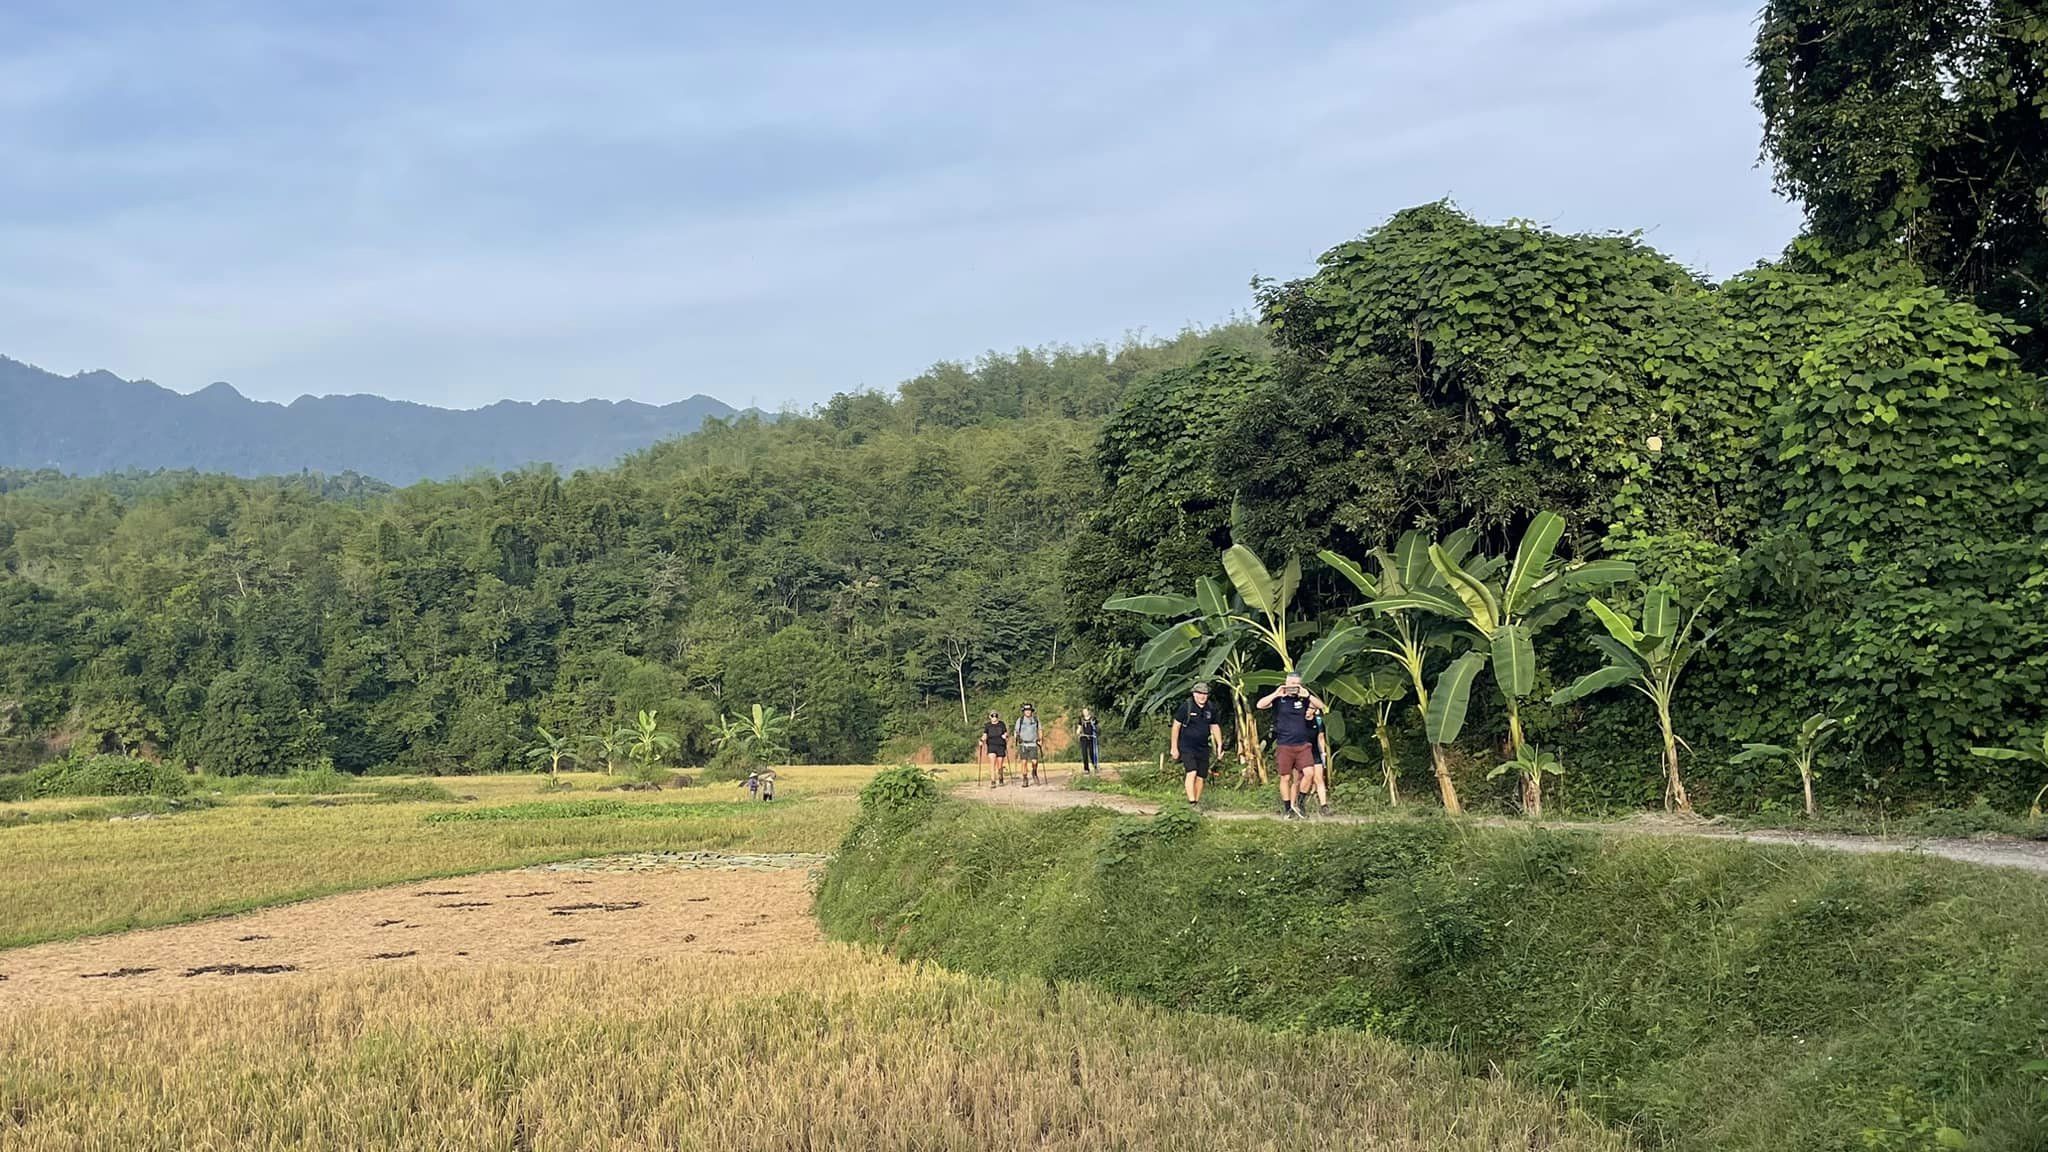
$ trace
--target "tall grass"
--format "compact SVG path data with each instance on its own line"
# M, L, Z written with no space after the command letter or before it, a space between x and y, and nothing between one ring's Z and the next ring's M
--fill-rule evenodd
M138 822L75 821L0 828L0 948L185 920L383 884L620 852L670 850L830 852L852 820L855 792L874 771L871 767L793 768L782 773L781 799L772 804L738 805L736 788L607 794L606 817L430 822L429 814L476 811L471 807L432 802L396 802L371 805L265 807L265 795L242 795L217 808ZM517 802L539 800L543 777L461 778L455 786L483 801ZM678 804L704 804L707 816L675 819ZM605 776L572 776L580 793L604 784ZM636 818L633 808L645 804L648 817Z
M2048 1149L2048 884L2036 877L1931 860L1660 838L1473 828L1435 820L1316 828L1205 820L1174 810L1149 820L1084 809L1033 817L949 802L911 826L863 823L832 864L818 904L827 931L970 971L1081 979L1158 1004L1228 1014L1287 1029L1359 1028L1432 1045L1574 1093L1599 1113L1666 1147L1697 1149L1931 1148L1965 1135L1980 1149Z
M1176 1015L1132 1005L1084 988L981 980L898 964L846 946L818 945L761 965L725 958L629 966L575 965L441 972L396 970L78 1011L38 1010L0 1018L0 1146L18 1152L101 1148L133 1150L660 1149L1150 1149L1615 1150L1621 1140L1505 1080L1465 1078L1450 1062L1359 1035L1282 1036L1233 1021Z

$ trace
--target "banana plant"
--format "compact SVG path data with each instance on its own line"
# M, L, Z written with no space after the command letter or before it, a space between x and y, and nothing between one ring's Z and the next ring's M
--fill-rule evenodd
M1476 644L1441 673L1427 715L1431 741L1448 744L1462 731L1472 683L1481 669L1490 666L1508 715L1508 759L1517 759L1525 742L1519 703L1533 690L1537 673L1533 636L1570 612L1577 597L1594 587L1630 579L1636 574L1633 563L1611 560L1559 563L1554 554L1565 527L1562 517L1551 511L1538 512L1524 533L1505 574L1497 561L1466 565L1442 545L1431 545L1429 558L1452 594L1412 588L1401 596L1384 596L1372 605L1380 610L1419 609L1437 614L1461 626ZM1540 807L1540 790L1531 790L1524 775L1524 810Z
M1369 631L1367 654L1389 658L1406 674L1415 695L1418 718L1422 720L1429 745L1432 767L1445 811L1455 814L1463 810L1450 772L1447 745L1456 735L1455 725L1448 739L1439 739L1443 726L1430 722L1432 696L1425 673L1431 652L1451 645L1452 639L1443 615L1456 609L1445 582L1431 561L1429 536L1413 529L1400 537L1393 551L1375 549L1372 556L1379 575L1368 574L1362 566L1332 551L1321 551L1320 558L1357 588L1370 602L1352 609L1353 614L1372 614L1376 623ZM1470 529L1461 529L1446 537L1443 546L1447 555L1463 562L1476 536ZM1403 597L1412 591L1439 597L1443 603L1432 610L1413 604L1397 607L1379 606L1383 601ZM1461 705L1455 718L1461 727L1464 709Z
M551 779L558 777L560 766L565 760L573 764L577 759L573 749L573 739L568 737L558 737L543 726L536 729L541 741L525 751L525 758L537 762L543 761L547 762Z
M1399 807L1401 802L1398 786L1398 764L1391 733L1391 720L1394 708L1407 696L1408 684L1400 672L1390 669L1381 669L1362 679L1355 675L1341 675L1330 678L1327 686L1333 695L1344 702L1373 712L1381 766L1390 806ZM1350 762L1367 763L1371 757L1364 750L1345 743L1335 754ZM1341 735L1333 723L1332 736L1341 740Z
M657 711L642 710L637 713L635 726L621 729L614 735L626 743L627 754L647 769L660 763L664 756L678 747L678 740L659 728Z
M1342 621L1320 635L1297 663L1292 654L1289 617L1292 599L1300 583L1301 567L1298 559L1291 560L1276 579L1254 552L1242 545L1233 544L1223 555L1223 565L1237 594L1234 619L1278 658L1283 675L1297 672L1311 687L1322 682L1365 643L1366 634L1350 621ZM1306 635L1302 626L1293 627L1294 638Z
M1700 630L1697 625L1706 605L1699 605L1679 624L1679 610L1669 589L1660 585L1646 591L1639 630L1627 618L1595 596L1586 605L1606 629L1607 635L1593 637L1611 662L1549 696L1552 705L1572 702L1611 687L1627 684L1651 700L1655 707L1662 741L1665 776L1665 807L1689 814L1693 809L1680 772L1679 747L1685 742L1675 734L1670 712L1677 685L1686 665L1712 640L1715 629Z
M1730 758L1731 764L1744 764L1764 759L1789 758L1795 762L1801 778L1805 814L1809 819L1817 815L1813 786L1815 775L1814 766L1820 751L1840 726L1840 721L1818 712L1803 722L1793 748L1768 743L1745 743L1742 751ZM1974 753L1982 754L1981 750L1973 748Z
M749 714L726 715L719 721L715 741L720 748L731 746L744 749L757 759L765 762L778 761L788 754L787 731L790 718L774 707L754 703Z
M1104 608L1172 621L1153 634L1134 656L1134 670L1146 677L1131 711L1151 711L1185 692L1192 683L1208 680L1229 692L1234 733L1247 778L1266 781L1264 753L1253 703L1258 690L1279 684L1287 672L1297 672L1311 685L1324 679L1364 640L1361 632L1347 621L1317 639L1298 663L1292 658L1290 632L1298 639L1304 628L1289 619L1291 601L1300 579L1300 563L1292 561L1276 579L1252 551L1235 544L1223 555L1223 566L1237 594L1227 595L1221 583L1209 577L1198 578L1193 597L1154 594L1111 598ZM1278 658L1282 672L1256 669L1247 650L1261 644Z
M605 764L605 771L608 776L613 774L616 760L627 751L629 731L619 730L610 735L598 734L586 738L586 742L591 751Z
M1525 814L1536 819L1541 819L1541 784L1544 775L1562 776L1563 770L1561 763L1553 753L1539 750L1534 744L1524 744L1518 749L1514 759L1497 765L1487 776L1491 779L1512 771L1517 773L1523 792Z
M2048 770L2048 728L2043 729L2038 748L2018 748L1973 746L1969 749L1972 754L1986 759L2030 761ZM2037 821L2043 817L2043 799L2048 796L2048 783L2044 785L2034 798L2029 810L2029 819Z
M1197 580L1193 597L1153 594L1111 598L1104 609L1171 621L1157 627L1133 657L1133 669L1145 679L1129 705L1128 713L1150 712L1185 693L1191 684L1206 680L1220 688L1231 704L1234 736L1247 773L1256 773L1262 783L1266 776L1260 755L1256 719L1250 712L1251 688L1246 679L1252 674L1245 652L1250 635L1235 613L1219 581L1204 576Z

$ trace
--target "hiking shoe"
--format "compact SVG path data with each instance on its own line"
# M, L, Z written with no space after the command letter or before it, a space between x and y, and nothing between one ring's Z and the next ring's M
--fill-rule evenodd
M1329 804L1321 804L1319 807L1319 816L1327 817L1332 814Z
M1304 819L1303 813L1297 808L1288 808L1286 818L1289 820L1300 820Z

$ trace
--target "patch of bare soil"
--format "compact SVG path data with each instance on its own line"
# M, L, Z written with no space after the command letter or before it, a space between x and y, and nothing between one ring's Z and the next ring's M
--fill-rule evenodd
M444 969L450 965L662 958L688 953L765 954L819 940L802 868L697 870L594 871L577 880L574 902L546 901L535 882L549 884L560 874L521 870L463 878L461 889L424 891L409 885L333 897L216 920L0 952L0 1011L40 1003L94 1004L208 988L272 987L316 973L417 963ZM565 916L572 920L576 936L564 936ZM432 898L460 895L467 899L447 903Z

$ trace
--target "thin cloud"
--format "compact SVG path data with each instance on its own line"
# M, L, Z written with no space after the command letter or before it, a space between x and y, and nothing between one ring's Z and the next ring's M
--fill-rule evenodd
M700 391L773 406L908 377L935 359L1046 341L1087 341L1216 320L1244 307L1251 275L1299 275L1319 252L1410 204L1449 195L1483 217L1530 216L1572 229L1644 228L1679 259L1724 275L1781 249L1798 220L1753 166L1758 128L1747 90L1748 8L1589 0L1566 5L1358 6L1084 6L1051 15L885 7L857 27L833 27L834 9L794 28L652 7L594 23L549 7L365 9L354 20L231 9L209 21L67 9L65 26L1 28L0 142L16 160L0 191L0 351L64 371L103 366L189 390L222 378L263 399L359 390L465 407L504 397L629 397L659 402Z

